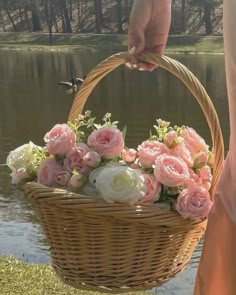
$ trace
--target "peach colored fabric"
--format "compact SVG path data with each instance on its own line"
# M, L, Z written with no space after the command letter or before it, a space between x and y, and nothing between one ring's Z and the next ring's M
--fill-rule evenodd
M195 286L194 295L236 295L236 36L235 32L236 16L236 0L224 0L224 35L225 49L226 75L229 105L230 125L230 137L229 152L227 156L222 174L215 191L215 201L209 217L202 254L198 270Z

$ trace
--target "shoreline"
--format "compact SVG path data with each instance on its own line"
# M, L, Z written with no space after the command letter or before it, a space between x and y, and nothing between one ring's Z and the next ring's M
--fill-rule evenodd
M92 49L97 48L106 50L123 51L127 51L127 35L99 34L63 34L61 33L53 34L53 43L49 44L49 36L45 33L0 33L0 51L8 51L12 50L21 51L39 51L62 52L69 52L88 48ZM194 36L184 35L174 36L169 35L165 53L172 54L224 54L223 41L223 36Z

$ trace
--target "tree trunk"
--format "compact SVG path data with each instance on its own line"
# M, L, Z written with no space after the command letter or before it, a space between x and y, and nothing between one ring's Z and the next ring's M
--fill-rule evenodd
M23 24L22 11L20 6L18 9L19 12L20 22L22 26Z
M34 2L34 0L33 1L31 0L31 6L32 22L32 31L35 32L41 31L41 26L39 16L37 10L37 6Z
M70 21L74 20L73 19L73 5L72 0L70 0L69 5L69 9Z
M182 0L182 15L181 28L181 32L184 33L185 33L185 12L186 4L186 0Z
M206 3L204 6L204 15L205 29L206 35L209 35L213 33L212 20L211 16L212 6Z
M72 33L72 30L69 17L66 5L65 0L60 0L60 2L62 13L64 17L65 23L65 32L68 33Z
M47 24L49 33L49 42L51 45L53 41L52 38L52 27L53 11L52 0L45 0L44 4L44 8L46 19Z
M117 13L118 27L117 25L118 29L118 33L122 34L123 33L122 20L122 0L117 0Z
M27 28L30 33L31 29L28 17L28 9L26 5L24 8L24 17L26 22Z
M94 0L95 16L96 27L96 31L97 33L101 33L102 31L103 17L102 13L102 9L101 0Z

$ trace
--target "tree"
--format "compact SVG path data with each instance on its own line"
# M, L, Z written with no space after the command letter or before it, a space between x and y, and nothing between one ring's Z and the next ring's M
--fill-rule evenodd
M53 13L54 15L53 6L53 0L44 0L44 7L46 19L49 33L49 43L52 44L52 34L53 18Z
M31 6L32 22L32 31L34 32L41 31L41 27L40 18L38 12L38 4L36 4L35 0L31 0Z
M13 17L12 17L10 12L9 9L9 2L7 0L3 0L3 4L4 10L5 10L8 17L10 21L15 32L17 31L17 27L15 23L14 22Z
M122 24L123 24L122 15L122 0L118 0L116 1L117 3L117 12L118 28L118 33L121 33L119 34L123 33L123 29Z
M215 7L219 5L219 1L217 0L189 0L189 4L193 6L198 6L203 9L204 13L203 17L205 25L205 31L206 35L208 35L213 33L212 18L212 13Z
M69 16L65 0L59 0L59 3L61 8L62 16L64 20L64 32L68 33L72 33L72 30Z
M96 27L96 31L97 33L101 33L102 31L103 20L102 9L102 5L101 0L94 0L95 16Z

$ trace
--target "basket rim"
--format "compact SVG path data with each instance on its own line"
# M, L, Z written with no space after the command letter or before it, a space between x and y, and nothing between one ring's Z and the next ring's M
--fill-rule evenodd
M207 218L197 219L194 220L190 219L185 219L177 212L171 209L171 207L165 208L152 206L148 207L148 206L133 205L118 203L108 203L104 200L83 195L63 189L48 187L36 182L28 182L22 187L26 195L33 203L38 204L35 206L43 210L41 207L48 208L52 207L58 210L67 211L71 210L80 212L81 214L97 217L104 217L107 219L118 220L125 222L155 226L162 226L163 228L182 228L186 229L186 227L192 228L202 226L205 228L207 222Z

